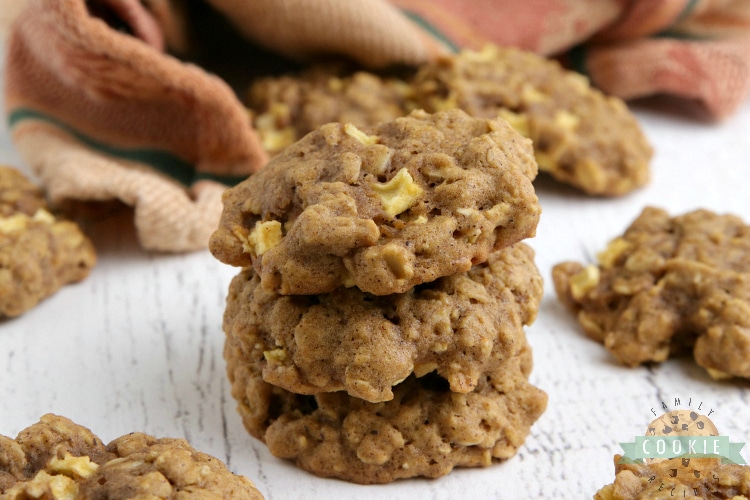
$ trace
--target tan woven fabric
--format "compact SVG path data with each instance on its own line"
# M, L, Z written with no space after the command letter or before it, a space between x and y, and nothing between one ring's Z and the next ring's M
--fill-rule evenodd
M415 28L414 24L397 9L387 2L367 0L263 0L247 1L225 0L208 0L212 5L225 14L240 31L253 40L290 57L301 58L323 54L339 54L358 61L367 67L377 67L392 64L418 64L447 49L440 41Z
M17 20L8 42L6 77L6 108L9 113L13 138L20 152L56 202L64 198L83 200L118 199L135 208L138 236L143 246L153 250L184 251L207 247L208 237L218 223L221 207L219 197L225 186L245 177L264 165L267 157L251 127L247 113L227 84L217 77L163 53L161 32L153 17L135 0L114 1L137 36L120 33L89 13L82 0L32 0Z

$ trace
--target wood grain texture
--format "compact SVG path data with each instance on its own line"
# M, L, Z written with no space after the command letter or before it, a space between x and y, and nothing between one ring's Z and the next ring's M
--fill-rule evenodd
M536 323L527 330L536 361L531 381L549 393L549 407L515 458L487 469L458 470L439 480L408 480L382 486L367 487L317 478L271 456L263 445L245 433L229 392L222 355L221 317L229 281L237 271L217 262L205 251L182 255L151 254L139 249L128 216L115 217L84 227L96 244L100 260L89 278L80 284L68 286L20 318L0 321L0 434L13 436L47 412L54 412L87 426L106 441L135 430L163 437L185 437L197 448L226 461L231 469L252 479L267 499L391 498L400 499L590 498L599 487L613 480L612 455L621 452L619 444L643 433L663 401L671 408L678 397L683 408L713 409L712 420L733 441L749 441L750 385L747 381L714 382L690 360L671 360L659 366L630 369L618 365L602 346L588 340L554 296L549 270L561 260L589 260L636 217L645 205L661 206L674 215L700 207L738 214L750 223L750 102L737 115L720 124L705 124L673 106L655 101L634 108L656 150L652 182L645 189L619 199L591 199L543 178L536 183L544 214L535 239L528 241L537 253L537 264L545 279L545 297ZM0 126L0 162L24 167L12 147L4 121Z

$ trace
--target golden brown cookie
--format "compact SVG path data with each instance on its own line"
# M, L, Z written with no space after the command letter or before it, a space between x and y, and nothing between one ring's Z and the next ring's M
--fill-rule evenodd
M249 268L234 278L230 287L223 327L241 352L236 354L248 363L260 363L264 381L299 394L309 394L345 390L349 395L373 402L389 400L393 397L392 387L414 372L418 376L435 371L448 382L452 391L465 393L473 390L484 373L501 369L523 346L524 326L532 323L536 316L543 289L542 280L534 264L532 248L521 243L491 253L487 262L462 273L424 284L401 294L374 296L353 288L340 288L328 294L283 296L259 287L259 277Z
M44 196L40 188L31 182L19 171L11 167L0 165L0 217L6 218L21 213L32 216L40 209L47 209Z
M312 67L298 75L262 78L253 83L248 93L247 103L254 115L253 122L266 150L273 155L310 132L329 122L351 123L360 129L403 116L415 108L411 98L411 88L407 82L397 77L387 77L364 71L349 72L344 69L321 65Z
M648 362L662 362L672 354L692 349L696 362L716 378L735 376L750 378L750 227L737 217L730 215L718 215L706 210L698 210L672 218L663 210L647 207L621 237L614 239L598 257L598 263L586 265L573 262L564 262L553 267L553 278L558 297L577 317L587 335L599 341L624 364L634 366Z
M95 251L92 244L75 223L58 219L48 211L41 190L13 168L0 166L0 316L17 316L28 310L66 284L79 281L87 277L96 260Z
M420 106L429 112L459 107L473 116L491 118L500 116L506 119L523 134L532 139L540 171L546 171L556 179L594 195L621 195L644 185L649 179L649 163L653 152L635 118L621 99L606 96L592 87L584 76L565 69L558 63L535 54L512 48L490 46L479 52L466 50L456 55L446 56L422 67L412 82L415 98Z
M195 450L183 439L159 439L140 433L126 434L105 446L91 431L63 417L47 414L37 423L20 432L16 440L0 435L0 498L17 499L37 498L50 499L97 499L122 500L134 498L185 499L225 499L262 500L263 496L246 477L232 474L220 460Z
M258 173L225 192L221 224L210 240L210 250L220 261L237 266L254 266L264 287L282 294L318 294L353 285L375 295L402 293L416 285L468 270L471 266L485 261L491 249L507 246L534 235L541 210L531 182L537 173L529 140L522 137L503 120L474 119L457 109L432 115L420 112L362 131L351 125L327 124L286 149Z
M531 352L524 339L522 350L500 369L483 375L471 393L452 393L447 381L433 372L418 378L412 374L393 389L394 398L389 402L370 403L342 392L324 393L313 396L298 395L262 381L259 363L248 363L233 338L228 337L225 350L233 396L238 402L244 425L253 436L264 441L273 455L295 461L298 466L319 476L334 477L357 483L386 483L399 479L419 476L436 477L447 474L455 467L479 467L512 457L525 440L531 426L546 409L547 395L527 382L531 364Z
M714 500L727 499L742 499L750 497L750 467L746 465L724 464L718 459L704 459L674 458L650 464L632 463L620 463L620 455L614 455L615 479L613 483L602 488L594 496L594 500L668 500L679 498L710 499Z

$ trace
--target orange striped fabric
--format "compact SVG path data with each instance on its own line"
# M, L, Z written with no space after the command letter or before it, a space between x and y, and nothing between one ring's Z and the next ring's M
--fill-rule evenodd
M520 2L513 0L390 0L413 19L419 28L455 47L475 48L487 43L515 46L546 55L565 55L570 63L590 77L593 83L606 92L627 99L660 94L668 94L695 101L702 105L710 117L720 119L732 114L750 93L750 0L527 0Z

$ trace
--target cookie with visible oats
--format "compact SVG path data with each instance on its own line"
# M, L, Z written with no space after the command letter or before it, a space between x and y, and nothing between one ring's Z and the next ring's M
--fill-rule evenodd
M217 499L262 500L263 496L247 478L231 473L222 462L213 457L195 450L184 439L156 438L140 433L127 434L106 445L88 429L60 416L46 414L37 423L21 431L15 439L0 435L0 497L12 499L40 498L61 499L86 499L103 498L114 500L137 498L186 499Z
M672 218L663 210L647 207L622 236L613 240L598 257L598 264L560 263L553 268L553 278L559 299L575 314L587 335L599 341L623 363L630 366L666 360L670 355L692 350L696 362L715 378L750 377L750 227L736 216L716 214L706 210L697 210Z
M750 465L724 464L718 459L699 459L700 465L695 459L685 458L674 458L655 463L646 464L638 463L621 463L621 455L614 455L615 479L613 483L602 488L594 496L594 500L667 500L677 498L695 498L721 500L743 499L750 497Z
M534 254L530 247L521 243L491 253L487 262L473 267L469 271L421 285L401 294L374 296L353 288L340 288L328 294L312 295L279 295L260 286L258 276L249 268L234 278L230 287L224 319L224 330L241 352L235 355L249 363L260 363L264 381L299 394L312 394L344 390L350 395L372 402L386 401L393 397L392 387L414 372L418 377L434 370L446 380L453 392L472 392L484 373L501 369L523 346L524 326L532 323L536 316L543 289L542 280L533 261Z
M253 124L260 136L265 149L273 155L310 132L329 122L351 123L360 129L403 116L415 108L411 99L411 88L407 82L397 77L387 77L364 71L349 72L341 68L326 66L314 66L299 75L262 78L252 84L247 95L247 104L253 112Z
M584 76L565 69L558 63L535 54L512 48L489 47L479 52L466 50L457 55L445 56L421 68L411 83L418 105L429 112L458 107L473 116L494 118L498 115L506 119L523 134L533 140L535 153L540 170L589 194L611 196L627 193L647 183L652 150L634 117L621 99L607 96L591 87Z
M298 395L262 381L260 364L245 359L235 337L228 336L225 351L232 392L246 428L255 437L264 441L274 456L295 461L298 466L319 476L334 477L357 483L387 483L397 479L421 476L436 477L447 474L455 467L480 467L513 457L528 436L531 426L546 409L547 395L527 381L531 366L531 353L524 337L519 353L500 369L482 375L471 393L452 393L447 381L434 372L418 377L411 375L393 388L394 398L389 402L370 403L342 392L326 393L315 395Z
M537 171L530 143L502 120L475 119L458 110L430 115L419 111L364 131L349 124L327 124L286 149L258 173L225 192L221 224L210 240L211 253L226 264L254 267L264 287L284 295L328 293L342 286L354 286L376 295L402 293L416 285L468 270L471 266L485 261L492 249L504 247L534 235L541 211L532 183Z
M75 223L58 219L48 211L42 191L14 168L0 166L0 316L17 316L28 310L66 284L79 281L87 277L96 260L95 251L92 244Z

